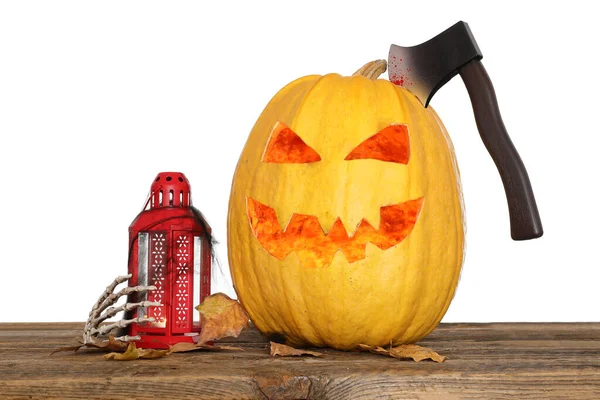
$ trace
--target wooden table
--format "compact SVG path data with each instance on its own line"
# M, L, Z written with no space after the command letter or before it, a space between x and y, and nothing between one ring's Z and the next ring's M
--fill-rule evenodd
M445 363L403 361L367 353L347 353L324 349L325 358L273 358L269 356L266 342L255 329L244 333L239 338L225 341L246 348L245 352L203 352L173 354L162 359L121 362L103 360L102 354L93 351L65 352L50 356L50 352L58 347L72 344L83 323L0 324L0 399L74 398L97 399L157 399L174 398L207 399L229 398L240 399L313 399L361 399L387 398L412 399L600 399L600 323L496 324L443 324L421 343L449 357Z

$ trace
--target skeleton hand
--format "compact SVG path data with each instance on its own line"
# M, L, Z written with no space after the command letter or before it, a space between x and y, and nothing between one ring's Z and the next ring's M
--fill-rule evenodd
M83 332L83 344L88 344L106 341L106 335L115 328L124 328L133 323L137 323L154 322L154 318L141 317L130 319L123 319L116 322L100 326L102 322L122 311L126 313L139 307L161 306L162 304L158 302L145 301L129 303L114 307L112 307L121 297L134 293L146 293L157 288L154 286L144 286L126 287L116 293L112 293L118 285L128 280L133 275L118 276L106 289L94 305L90 313ZM114 339L126 342L136 340L140 340L140 336L129 336L125 335Z

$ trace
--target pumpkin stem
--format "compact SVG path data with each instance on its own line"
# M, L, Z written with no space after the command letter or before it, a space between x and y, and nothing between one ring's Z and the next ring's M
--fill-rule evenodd
M368 63L363 66L354 73L353 76L358 76L358 75L366 77L373 80L377 79L381 74L385 72L387 68L387 64L386 60L380 59L381 60L376 60Z

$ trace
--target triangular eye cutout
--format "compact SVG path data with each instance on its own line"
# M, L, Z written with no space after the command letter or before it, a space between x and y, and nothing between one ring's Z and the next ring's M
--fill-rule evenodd
M361 143L344 159L346 160L369 159L374 159L389 162L407 164L410 157L410 147L408 129L406 124L398 125L390 125Z
M309 146L295 133L291 129L281 122L277 122L271 133L270 138L262 158L262 162L273 163L310 163L320 161L321 159L317 152Z

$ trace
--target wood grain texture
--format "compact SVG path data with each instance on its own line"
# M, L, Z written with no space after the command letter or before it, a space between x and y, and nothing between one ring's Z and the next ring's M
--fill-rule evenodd
M347 353L324 349L318 349L327 355L323 358L273 358L269 356L266 340L254 329L243 333L240 338L220 341L243 347L245 352L182 353L159 359L118 362L104 360L101 353L89 350L49 355L58 347L75 344L74 338L81 330L83 323L42 323L38 324L0 324L0 399L161 399L165 398L208 399L491 399L600 399L600 323L492 324L443 324L420 343L448 357L444 363L402 361L368 353Z

